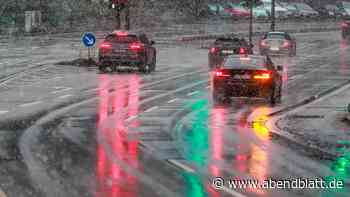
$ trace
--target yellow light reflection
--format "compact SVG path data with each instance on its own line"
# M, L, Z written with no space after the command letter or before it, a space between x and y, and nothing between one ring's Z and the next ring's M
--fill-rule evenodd
M260 108L255 111L254 112L253 117L252 127L255 134L258 138L264 141L268 141L270 138L270 134L268 129L265 124L267 122L268 118L267 114L271 111L270 110L269 108Z

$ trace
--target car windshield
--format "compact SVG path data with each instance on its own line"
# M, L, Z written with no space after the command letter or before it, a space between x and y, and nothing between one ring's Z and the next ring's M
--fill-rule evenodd
M0 197L300 197L350 197L350 20L350 0L0 0ZM328 12L322 8L332 8Z

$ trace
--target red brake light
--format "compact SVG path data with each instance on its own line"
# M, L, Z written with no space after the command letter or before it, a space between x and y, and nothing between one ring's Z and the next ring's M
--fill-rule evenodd
M99 48L108 49L112 47L111 43L105 43L107 42L103 43L99 46L101 47Z
M143 48L143 46L139 43L133 43L129 45L129 48L133 50L139 50Z
M257 79L261 79L266 80L271 78L270 73L263 73L259 74L254 75L254 77L252 78Z
M247 51L243 48L240 48L239 53L240 54L245 54L246 52Z
M212 53L216 53L217 52L217 48L214 47L210 49L211 54Z
M261 44L262 47L267 47L268 45L266 41L267 40L262 40L260 44Z
M225 72L220 71L215 71L215 76L218 77L226 77L231 75L228 74L223 73Z
M342 22L341 25L343 27L348 27L348 24L346 22Z
M289 47L290 43L289 41L284 41L283 45L281 45L285 48Z

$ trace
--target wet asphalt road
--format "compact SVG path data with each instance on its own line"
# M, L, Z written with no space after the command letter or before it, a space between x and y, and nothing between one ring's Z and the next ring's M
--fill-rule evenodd
M281 105L273 107L260 100L233 99L231 104L218 107L212 105L210 80L211 74L207 70L207 52L193 45L163 46L159 48L158 71L150 75L134 73L100 74L93 68L80 68L68 66L46 65L2 83L0 88L4 95L0 99L0 119L4 133L16 133L14 139L17 143L17 148L4 154L10 157L15 155L18 160L7 160L0 163L4 167L1 173L1 187L8 196L94 196L98 197L131 196L309 196L349 196L348 191L302 190L264 190L260 189L230 190L227 184L224 190L216 190L210 185L214 177L222 177L227 180L237 178L264 180L269 178L280 179L303 177L313 178L334 176L335 172L330 166L331 161L322 159L322 155L311 153L300 146L270 133L262 122L269 118L267 114L301 102L308 98L347 81L350 70L347 44L341 42L339 32L296 34L298 45L297 51L298 56L294 58L274 58L275 62L285 65L284 77L283 101ZM8 173L15 171L14 165L19 173Z

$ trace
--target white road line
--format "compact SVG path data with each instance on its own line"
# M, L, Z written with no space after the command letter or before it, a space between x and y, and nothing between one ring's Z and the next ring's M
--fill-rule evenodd
M50 92L53 94L55 94L67 91L74 89L72 88L64 88L66 89Z
M42 103L42 101L35 101L37 102L26 103L19 106L21 107L27 107L35 105Z
M131 116L124 121L127 121L128 122L133 120L137 118L139 116L135 115L132 115L134 116Z
M59 99L64 99L65 98L72 97L74 95L68 94L66 95L60 96Z
M150 112L159 108L158 106L153 106L155 107L152 107L144 111L146 113Z
M178 161L170 159L169 161L168 159L169 162L178 167L190 173L195 173L195 170L188 166ZM225 186L221 188L221 190L233 196L238 197L248 197L244 195L229 188Z
M170 100L166 103L172 103L178 100L176 97L175 99Z
M226 187L222 187L221 189L229 194L233 195L231 196L240 197L248 197L238 192L234 191L234 190L229 188L225 186Z
M87 93L91 92L95 92L99 91L100 88L93 88L95 89L91 89L84 92L89 92Z
M191 92L186 95L191 96L199 93L199 91L193 91L195 92Z
M3 110L1 112L0 110L0 115L8 113L10 111Z
M191 173L195 173L195 170L194 170L190 167L181 163L181 162L171 159L167 161L169 161L169 162L178 167L186 171Z

